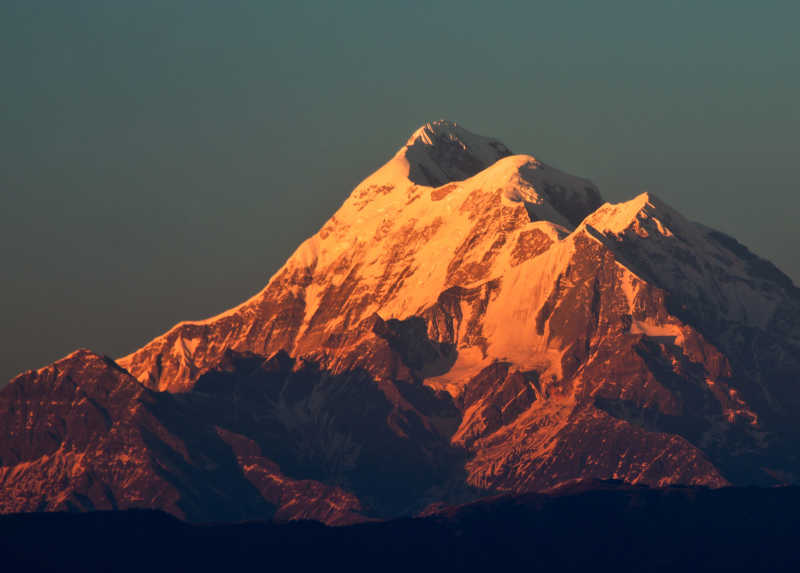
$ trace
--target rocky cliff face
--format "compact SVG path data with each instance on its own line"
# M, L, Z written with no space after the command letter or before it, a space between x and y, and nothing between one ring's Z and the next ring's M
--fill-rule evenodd
M229 412L217 408L212 393L200 392L191 396L151 392L109 359L82 349L43 369L21 375L0 394L0 426L5 437L0 445L0 509L4 512L65 511L143 507L159 507L178 516L194 520L235 520L263 518L292 519L308 518L335 523L361 520L359 500L339 488L310 480L295 480L284 475L277 463L263 456L256 442L216 423Z
M17 491L2 503L6 512L35 507L14 501L36 491L42 508L54 508L78 490L85 507L106 504L75 486L43 485L44 476L87 475L64 455L103 456L114 470L95 478L119 506L142 505L202 519L204 499L225 499L234 477L213 480L201 461L229 460L228 472L250 488L254 499L242 499L242 512L272 511L287 518L308 516L330 522L413 512L434 501L458 502L490 492L543 490L574 479L610 478L653 485L793 482L800 469L791 445L798 431L800 358L800 293L786 276L727 236L691 222L648 193L618 205L604 204L595 186L445 121L422 126L388 163L360 184L319 232L302 244L257 296L215 318L182 323L116 363L82 354L67 358L73 389L59 410L48 396L64 392L64 361L35 373L24 373L3 391L0 423L16 429L3 443L1 478ZM158 456L183 457L190 486L153 469L151 482L166 490L127 499L135 471L114 465L131 448L138 450L142 467L171 467ZM78 408L93 408L106 413L81 418L83 441L51 428L69 427ZM191 433L169 440L148 427L178 420ZM101 428L128 427L116 450L98 443ZM102 396L81 403L86 388L102 389ZM170 406L136 409L142 401Z

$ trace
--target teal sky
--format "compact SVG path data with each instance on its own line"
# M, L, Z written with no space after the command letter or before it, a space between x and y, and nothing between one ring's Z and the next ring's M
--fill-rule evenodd
M0 381L85 346L114 357L129 353L180 320L202 318L229 308L260 289L295 247L327 219L359 180L386 161L416 127L430 119L447 118L572 173L594 179L607 200L619 201L649 189L689 217L731 234L800 282L800 190L797 168L800 145L800 7L794 2L409 2L383 2L21 1L0 2L0 194L0 305Z

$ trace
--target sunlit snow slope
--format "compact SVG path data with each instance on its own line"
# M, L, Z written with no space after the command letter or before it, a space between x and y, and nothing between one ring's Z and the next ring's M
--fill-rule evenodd
M574 479L611 478L650 484L791 483L800 469L792 444L798 433L800 357L800 295L788 277L729 237L688 220L654 196L645 193L618 205L605 204L592 182L563 173L527 155L514 155L500 141L478 136L449 121L436 121L420 127L390 161L359 184L319 232L304 242L256 296L219 316L180 324L117 363L150 391L171 393L176 401L202 402L203 419L231 446L247 479L264 492L240 452L251 451L294 479L314 479L316 497L310 507L319 514L319 488L338 487L343 510L326 509L324 521L409 512L435 501L472 498L484 492L542 490ZM289 487L272 480L274 492Z

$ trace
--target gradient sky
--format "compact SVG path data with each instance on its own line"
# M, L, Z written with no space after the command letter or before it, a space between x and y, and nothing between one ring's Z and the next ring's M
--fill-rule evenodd
M40 367L82 346L117 357L137 348L178 321L214 315L258 291L302 240L315 232L361 179L387 160L418 125L445 117L569 172L594 179L607 200L620 201L648 189L688 216L732 235L800 282L798 154L800 150L800 8L793 2L466 2L383 2L19 1L0 2L0 194L0 311L0 384L21 370Z

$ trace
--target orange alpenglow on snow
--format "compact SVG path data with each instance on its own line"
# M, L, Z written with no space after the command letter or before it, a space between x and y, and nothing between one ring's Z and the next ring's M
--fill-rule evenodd
M287 516L308 516L332 523L413 512L434 501L464 500L499 491L541 491L577 479L610 478L651 485L684 484L772 483L799 470L782 452L795 434L800 401L792 383L800 375L798 323L800 296L789 278L726 235L689 221L648 192L617 205L605 203L592 182L561 172L528 155L515 155L498 140L473 134L454 123L441 120L423 125L385 165L361 182L322 228L303 243L257 295L216 317L179 324L131 354L107 365L126 386L137 380L142 407L161 425L161 441L196 472L191 479L178 462L161 461L188 482L181 486L163 484L124 503L177 510L194 480L212 479L202 461L224 451L254 487L252 498L237 500L245 517L276 506ZM20 399L37 411L35 379L59 379L41 371L24 374L3 392L8 405ZM3 458L0 480L25 490L21 475L43 461L29 457ZM115 472L96 479L105 484L134 479L119 463ZM24 435L23 420L6 413L7 425ZM0 506L11 511L19 506L0 495ZM128 433L145 422L127 419ZM80 489L60 491L62 501ZM198 507L183 515L207 515ZM178 420L195 420L193 431ZM325 494L340 500L325 506ZM146 439L135 450L148 452Z

